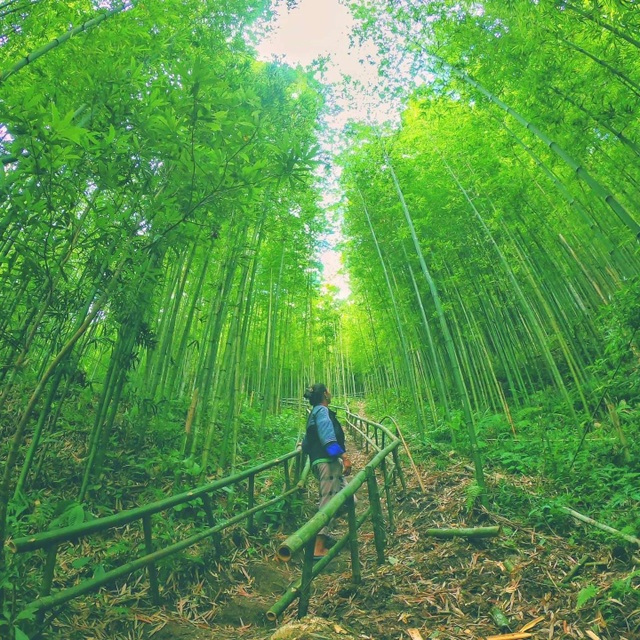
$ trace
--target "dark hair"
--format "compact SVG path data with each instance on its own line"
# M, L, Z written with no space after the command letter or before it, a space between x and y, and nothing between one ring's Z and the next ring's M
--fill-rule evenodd
M315 406L321 404L324 399L324 394L328 390L325 384L321 383L316 383L310 387L305 390L304 397L309 400L310 405Z

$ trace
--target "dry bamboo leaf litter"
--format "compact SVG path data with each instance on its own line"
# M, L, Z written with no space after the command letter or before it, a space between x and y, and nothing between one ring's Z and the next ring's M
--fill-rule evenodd
M388 532L388 554L395 562L377 566L372 530L366 524L360 535L364 583L357 588L350 584L349 553L342 553L314 583L310 611L357 632L357 637L379 640L395 640L409 636L409 629L417 629L424 639L451 640L488 638L499 633L488 613L494 604L502 607L516 633L533 632L536 639L575 638L595 639L585 631L586 626L600 640L640 639L640 609L624 599L608 599L605 604L595 599L576 612L576 599L580 589L591 583L603 594L614 580L626 577L632 570L596 548L577 547L558 535L488 512L468 513L465 492L471 477L462 464L445 471L423 466L420 470L427 494L423 496L416 480L394 505L397 532ZM277 540L246 539L241 532L235 543L225 542L226 559L199 563L197 558L208 557L205 546L161 566L164 608L161 612L148 607L148 582L143 572L88 600L73 601L62 617L55 621L55 638L110 640L125 638L133 640L226 640L230 638L264 640L271 635L261 615L279 597L287 584L299 575L300 558L288 565L272 561ZM479 541L434 541L422 535L423 528L501 525L509 531L502 539ZM588 568L568 584L560 584L563 576L585 552L608 563ZM510 482L521 490L534 493L541 484L536 480L502 474L499 479L489 474L489 481ZM56 577L59 584L68 583L76 573L62 551L61 558L71 575L60 572ZM616 621L602 625L601 604L616 610ZM280 583L267 590L263 574L269 574ZM313 487L304 508L311 515L314 510ZM356 469L365 463L362 454L352 455ZM286 611L283 623L295 617L295 606ZM99 556L108 562L108 551L102 550ZM189 530L186 524L181 526L180 536ZM365 497L357 509L367 508ZM247 550L255 551L250 559Z

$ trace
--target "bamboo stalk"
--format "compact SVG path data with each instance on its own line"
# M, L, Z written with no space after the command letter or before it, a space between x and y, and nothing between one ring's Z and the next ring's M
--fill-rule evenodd
M575 518L586 523L590 524L595 527L612 534L638 546L640 546L640 541L637 537L626 534L607 525L598 522L576 511L567 507L561 507L561 510Z
M281 464L284 458L291 458L299 454L296 450L273 460L228 477L180 494L175 495L147 505L124 511L114 515L87 522L77 526L72 526L14 539L7 542L7 548L14 553L21 553L42 548L47 548L54 544L77 539L96 532L100 532L127 524L140 519L145 515L151 515L165 510L177 505L186 503L204 495L238 482L254 474L264 471Z
M466 74L435 54L429 54L435 59L442 63L449 71L463 79L468 84L475 88L492 102L515 118L518 122L540 139L548 148L562 159L573 171L577 178L583 180L600 199L609 206L628 229L632 231L636 239L640 238L640 225L629 213L623 205L585 169L583 165L572 157L561 147L541 130Z
M123 3L121 6L106 12L76 27L69 30L37 50L27 55L4 72L0 72L0 84L35 60L41 57L49 51L57 47L65 42L75 35L96 26L110 17L123 11L128 7L128 3Z
M448 539L457 537L476 538L481 538L494 537L500 534L501 528L500 526L492 526L488 527L467 528L447 529L428 529L424 531L424 535L432 537L443 538Z
M267 611L266 616L268 620L274 622L299 595L299 591L302 579L298 579L288 587L281 599L276 603ZM350 539L350 536L343 536L328 552L323 558L314 564L313 573L314 578L321 573L324 569L338 554L344 547ZM371 514L372 511L370 507L363 514L358 517L356 524L358 530Z
M386 541L384 527L384 521L378 488L375 473L375 468L366 469L367 485L368 485L369 499L372 511L372 521L374 533L374 541L376 549L378 564L384 564L385 560L385 551Z
M381 422L388 418L392 420L395 426L397 434L401 441L402 441L403 447L408 456L414 472L416 478L421 488L423 495L427 493L422 479L412 456L403 434L395 420L389 416L386 416L381 419ZM403 481L403 487L406 491L406 487Z

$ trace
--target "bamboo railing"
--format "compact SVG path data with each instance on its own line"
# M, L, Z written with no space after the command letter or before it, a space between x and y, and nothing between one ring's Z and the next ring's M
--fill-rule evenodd
M39 594L16 618L27 620L33 617L41 624L45 613L71 600L99 589L142 569L147 568L151 596L155 605L161 602L156 563L218 534L234 525L244 521L249 532L254 530L254 515L288 498L303 488L310 469L308 462L304 465L302 452L298 449L282 456L232 475L146 505L76 525L12 539L7 542L7 549L14 554L34 553L42 549L46 552ZM283 543L278 552L279 557L286 561L303 548L305 553L301 579L289 587L283 596L267 613L268 620L275 620L294 600L299 599L298 614L301 618L308 610L311 583L341 550L349 545L353 580L357 584L361 579L357 532L366 521L371 520L378 563L384 563L386 539L385 522L376 472L380 472L387 510L388 526L393 530L392 484L398 480L406 491L406 483L399 460L398 451L401 440L385 426L358 416L347 409L339 408L345 411L347 428L351 431L354 441L367 451L373 450L374 456L329 503ZM144 539L144 554L102 574L52 593L59 547L65 543L75 543L81 539L96 534L101 534L141 520ZM161 548L154 544L152 516L201 498L207 526L190 536ZM324 558L314 564L313 551L315 536L334 516L342 506L348 511L348 533L340 539ZM214 512L214 492L247 480L247 509L226 519L217 521ZM283 470L284 492L256 505L256 476L280 466ZM369 507L361 514L356 515L355 504L351 499L365 483L368 491ZM289 464L293 459L295 463L293 474Z
M295 553L305 550L301 577L288 587L282 598L267 611L267 619L274 621L298 598L298 617L303 617L308 611L312 582L344 547L349 546L353 581L356 585L361 582L361 572L357 532L367 520L371 520L378 564L383 564L385 560L386 535L384 517L376 472L381 472L386 500L389 528L393 530L393 504L390 487L397 478L406 491L406 481L400 465L398 449L402 441L384 425L363 418L345 408L346 424L356 442L368 452L370 447L376 453L362 470L353 476L345 488L336 495L312 518L283 542L278 551L278 557L284 561L289 561ZM335 515L342 508L346 508L348 516L348 531L336 543L322 559L314 563L314 546L316 535ZM357 517L353 497L365 483L368 491L369 508ZM386 464L390 455L392 459L392 464Z
M160 604L160 594L157 575L156 564L159 560L173 555L199 542L211 537L240 522L246 521L248 532L253 530L253 518L255 514L288 498L302 489L309 471L309 465L302 467L302 453L297 450L233 475L155 502L81 524L9 540L6 547L15 554L46 550L46 558L38 598L30 603L18 619L34 616L41 621L45 612L73 599L98 589L143 568L147 567L151 594L154 604ZM75 542L90 535L104 532L142 520L144 539L144 555L93 578L51 594L59 545L68 542ZM189 503L199 498L202 500L206 521L206 528L186 538L159 549L154 548L152 516L177 506ZM217 522L214 514L212 493L237 484L247 479L247 509L227 519ZM282 465L285 491L273 498L256 505L255 476ZM292 479L290 465L293 458L296 462Z

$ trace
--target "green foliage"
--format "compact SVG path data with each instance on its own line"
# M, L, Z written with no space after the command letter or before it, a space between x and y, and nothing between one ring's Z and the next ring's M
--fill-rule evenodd
M621 580L617 580L613 581L608 592L609 597L619 600L623 600L627 598L633 599L636 603L640 603L640 591L637 586L639 582L640 572L636 570L632 572L625 578Z
M465 491L466 497L466 506L469 511L473 511L472 510L483 493L483 489L475 482L468 485Z
M594 585L589 585L581 589L577 596L576 603L576 610L580 610L590 601L596 598L599 592L598 588Z

